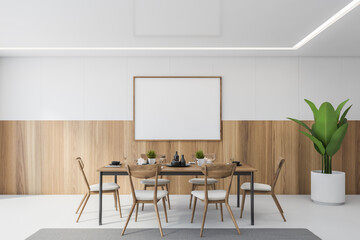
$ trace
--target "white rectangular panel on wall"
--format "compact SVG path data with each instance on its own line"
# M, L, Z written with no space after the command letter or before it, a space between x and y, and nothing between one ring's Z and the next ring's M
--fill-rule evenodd
M221 140L221 77L134 77L134 104L135 140Z
M136 0L134 6L134 32L135 36L220 36L221 32L221 1L219 0L167 0Z

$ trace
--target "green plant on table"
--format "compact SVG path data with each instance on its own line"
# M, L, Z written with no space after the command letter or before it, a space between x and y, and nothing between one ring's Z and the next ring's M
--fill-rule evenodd
M147 157L151 159L157 158L156 157L156 152L153 150L149 150L147 154Z
M199 159L203 159L205 157L203 152L204 151L200 150L196 152L196 158Z
M348 125L347 121L346 116L352 105L346 109L340 117L341 110L344 106L350 99L346 100L340 104L335 110L333 106L328 102L323 102L318 110L314 103L306 99L305 98L305 102L309 105L313 113L315 122L311 128L301 121L293 118L287 118L299 124L308 130L309 132L300 131L314 143L314 147L318 153L322 155L322 173L328 174L332 174L332 157L340 148L343 140L347 131Z

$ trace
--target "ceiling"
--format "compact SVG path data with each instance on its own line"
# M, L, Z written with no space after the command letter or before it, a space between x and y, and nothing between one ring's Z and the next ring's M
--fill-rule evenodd
M222 0L108 0L104 1L96 0L24 0L18 1L0 0L0 56L147 56L313 56L360 56L360 5L355 8L296 51L293 46L350 3L352 0ZM255 50L249 48L261 48Z

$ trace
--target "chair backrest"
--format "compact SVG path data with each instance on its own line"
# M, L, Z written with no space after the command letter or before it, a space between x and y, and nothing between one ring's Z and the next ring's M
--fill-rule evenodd
M137 178L150 178L155 177L155 181L154 200L158 199L157 198L157 194L158 176L161 171L161 166L157 164L152 164L154 165L127 165L127 169L133 198L134 202L136 198L134 185L133 184L132 177Z
M274 190L279 176L281 170L285 162L285 159L281 157L279 162L277 170L276 170L274 179L272 185L272 190Z
M148 160L147 154L142 153L140 156L142 158L146 160Z
M205 176L205 199L207 202L208 198L208 194L207 179L208 177L213 178L225 178L230 177L230 179L228 187L226 191L226 194L225 201L228 201L228 199L232 182L232 177L236 168L236 164L204 164L201 168L201 170Z
M204 154L205 158L207 158L207 159L212 161L212 162L216 160L216 154L214 153L206 153L208 154Z
M146 160L148 160L147 154L142 153L141 155L140 153L140 157ZM159 159L163 156L165 156L165 160L166 158L166 154L156 154L156 159Z
M216 160L216 154L214 153L207 153L203 155L205 156L204 157L213 162ZM196 154L192 154L192 159L195 163L197 161L196 156Z
M89 190L90 190L90 186L88 182L87 178L84 171L84 164L81 158L82 157L77 157L76 159L78 164L84 180L88 189Z

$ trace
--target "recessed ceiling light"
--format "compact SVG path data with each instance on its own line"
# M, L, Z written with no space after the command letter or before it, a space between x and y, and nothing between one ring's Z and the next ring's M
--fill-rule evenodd
M344 16L359 5L360 5L360 0L354 0L351 2L330 18L309 34L292 47L110 47L112 48L106 47L13 47L1 48L0 46L0 51L8 50L12 51L17 50L65 50L77 50L86 51L91 50L110 51L119 50L123 51L142 50L208 50L228 50L235 51L233 50L249 51L256 51L261 50L266 51L289 50L297 50L303 46L318 35Z
M360 0L355 0L351 2L346 6L334 15L308 35L296 44L293 48L298 49L314 38L323 31L329 27L348 13L355 8L360 4Z

